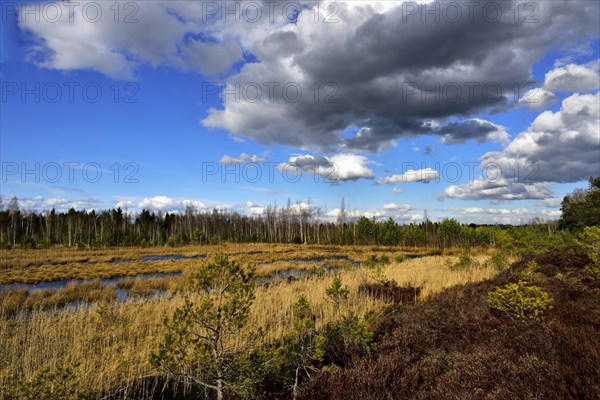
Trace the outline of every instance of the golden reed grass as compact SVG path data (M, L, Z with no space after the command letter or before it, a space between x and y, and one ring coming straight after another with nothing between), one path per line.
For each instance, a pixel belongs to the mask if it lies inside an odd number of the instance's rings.
M101 303L75 310L37 311L12 319L0 311L0 391L13 385L20 379L30 377L42 368L77 361L81 363L77 372L83 387L96 392L113 392L136 381L155 374L148 361L149 354L156 348L163 335L162 319L183 303L183 295L179 293L169 297L157 298L133 298L123 303L113 303L107 306ZM291 282L281 281L257 288L249 325L234 339L238 344L256 346L282 337L292 326L292 305L301 293L307 296L317 317L317 327L334 320L332 306L324 297L325 288L331 284L332 276L311 276ZM476 257L484 265L468 270L450 270L447 261L456 257L431 256L387 265L382 269L387 277L395 280L401 285L421 286L421 298L426 298L450 286L483 280L491 277L497 272L482 262L487 256L481 255ZM360 314L384 306L382 301L358 293L358 286L369 278L366 268L340 270L343 283L350 287L350 296L343 306L345 310ZM255 335L260 326L265 334ZM134 282L130 286L143 284Z
M0 284L8 284L16 282L31 283L72 279L86 279L107 278L119 276L133 276L146 273L164 273L181 272L197 264L198 260L192 259L179 259L142 261L142 257L180 255L186 257L210 257L221 252L231 256L243 264L271 264L267 267L258 269L257 274L264 276L277 271L289 268L289 266L272 264L271 263L290 261L300 258L317 259L324 258L329 259L329 266L340 262L339 257L345 257L354 262L362 262L372 255L388 254L392 258L399 254L406 256L424 256L440 250L390 247L269 244L265 243L249 244L226 243L222 245L204 245L177 247L143 248L79 249L58 247L47 249L27 249L3 250L0 259ZM446 249L444 254L457 254L460 249ZM308 268L299 262L297 268ZM479 248L478 252L490 251ZM112 263L116 260L128 262Z
M58 289L29 290L27 289L5 290L0 292L0 313L7 317L16 315L24 311L26 312L56 309L71 304L78 302L111 302L117 300L117 294L114 286L105 285L96 280L89 282L84 282L80 284L68 283L64 288Z

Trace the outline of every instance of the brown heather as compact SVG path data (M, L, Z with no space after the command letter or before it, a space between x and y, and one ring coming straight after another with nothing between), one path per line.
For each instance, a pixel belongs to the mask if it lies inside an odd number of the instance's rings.
M544 321L525 325L491 313L486 303L486 293L510 282L516 282L529 260L513 264L512 269L486 281L452 287L430 297L428 301L406 308L390 308L374 327L383 339L375 352L368 355L356 355L349 363L328 374L321 374L306 382L300 398L314 400L448 399L557 399L600 399L600 280L591 278L584 268L590 262L586 257L564 249L534 257L540 269L529 277L530 281L549 293L554 300L554 308L545 315Z

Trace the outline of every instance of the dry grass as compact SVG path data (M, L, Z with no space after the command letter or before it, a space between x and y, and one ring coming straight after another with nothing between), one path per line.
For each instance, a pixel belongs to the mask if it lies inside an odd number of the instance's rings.
M199 262L192 260L169 260L167 261L158 261L146 262L138 261L127 263L114 264L110 263L54 265L38 267L33 267L25 269L14 269L3 272L0 278L0 284L8 284L17 282L26 283L34 283L54 281L76 279L89 280L101 278L108 278L120 276L134 276L149 273L168 273L181 272Z
M41 313L34 313L31 318L2 321L0 336L1 358L3 362L0 372L0 388L10 388L20 377L29 377L41 368L48 366L64 365L73 360L81 361L78 373L87 389L103 391L112 389L115 385L124 385L131 380L144 376L150 372L147 358L149 353L155 347L162 328L158 316L171 312L178 302L152 301L130 301L103 312L97 312L98 308L81 309L75 312Z
M0 390L12 385L21 378L30 376L43 367L64 364L72 360L82 362L78 370L83 386L91 390L109 392L125 387L135 381L154 374L148 362L148 356L162 338L162 318L172 313L182 302L182 294L176 294L169 298L133 299L107 307L98 305L73 311L47 312L34 311L26 318L9 318L0 315ZM332 306L324 297L325 288L331 283L331 276L313 276L288 283L283 281L257 288L249 326L235 340L242 344L253 344L266 343L282 336L291 326L291 315L292 305L300 294L306 294L316 313L318 327L333 320ZM483 280L494 275L495 271L490 267L481 267L466 271L452 271L447 266L444 257L433 256L393 263L384 268L387 277L395 280L401 285L422 286L421 297L425 298L450 286ZM358 286L368 278L368 272L363 268L341 270L342 282L350 287L351 295L343 306L346 310L361 313L384 305L383 301L358 293ZM127 290L143 291L144 282L133 280L123 285ZM164 283L157 281L147 285L163 287ZM256 332L261 326L265 333L257 337Z
M331 284L332 277L319 277L315 276L290 283L280 282L270 287L259 287L253 309L253 320L256 326L269 327L264 338L267 342L279 338L292 327L291 313L293 304L301 294L305 294L309 300L317 317L317 327L324 325L334 319L332 307L324 297L325 288ZM409 286L421 287L420 299L422 300L433 294L455 285L481 281L495 275L496 271L490 267L480 267L467 270L451 270L447 265L445 257L432 256L406 261L402 263L392 263L382 269L389 280L393 279L401 286ZM384 302L359 293L358 289L360 284L369 280L369 271L363 267L349 270L340 271L343 283L349 287L350 291L349 300L342 306L348 311L352 311L360 314L384 305ZM478 260L482 265L487 256L477 256Z
M49 310L57 309L73 303L84 302L88 303L97 302L111 302L117 300L117 296L114 286L105 285L97 281L79 283L69 283L62 289L29 290L25 289L8 290L0 292L0 315L7 317L11 317L23 311L27 312Z
M167 277L135 278L130 278L119 280L116 285L120 289L126 290L129 296L136 296L140 297L147 296L160 292L165 292L174 293L184 290L186 284L184 276L169 276Z
M73 279L88 279L107 278L119 276L132 276L148 273L163 273L182 272L198 263L197 259L162 260L142 261L142 257L181 255L187 257L210 257L221 252L230 256L245 265L251 264L255 265L268 263L270 265L257 268L257 275L262 276L290 268L307 269L313 267L305 263L295 262L294 259L329 259L326 264L341 267L345 262L339 257L344 257L353 262L364 262L369 256L386 254L392 259L399 255L406 257L418 257L440 253L437 249L388 247L269 244L264 243L250 244L227 243L220 245L193 245L181 247L138 248L82 249L57 247L49 249L29 249L3 250L0 259L0 284L8 284L16 282L29 283ZM461 249L446 249L443 254L458 254ZM484 249L476 249L479 254L488 254L494 250ZM123 260L128 262L113 264L113 260Z
M281 260L257 266L256 275L260 277L267 277L276 273L293 269L301 271L309 271L318 269L323 266L339 269L349 269L353 268L353 265L345 259L331 258L326 258L320 259L312 258L304 261L293 261Z

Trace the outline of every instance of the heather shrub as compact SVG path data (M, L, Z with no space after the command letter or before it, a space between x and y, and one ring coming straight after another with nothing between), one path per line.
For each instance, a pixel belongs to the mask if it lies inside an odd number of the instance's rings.
M519 322L542 321L545 312L552 309L552 305L553 299L549 297L548 293L542 290L540 287L529 285L524 280L517 283L511 283L487 293L487 303L492 310L497 313Z
M585 269L592 277L596 278L600 277L600 265L597 261L596 263L592 264L586 266Z
M359 285L358 292L375 298L385 300L383 301L399 304L411 304L415 303L421 291L421 288L409 285L404 287L400 287L395 280L388 281L383 283L379 282L373 283L363 283Z
M521 278L526 279L531 279L536 272L538 272L539 268L539 264L534 260L530 260L526 265L522 271L518 274Z

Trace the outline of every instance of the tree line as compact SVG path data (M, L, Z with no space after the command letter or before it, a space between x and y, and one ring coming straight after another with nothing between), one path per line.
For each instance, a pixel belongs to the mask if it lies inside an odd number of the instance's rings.
M562 213L559 222L560 228L576 231L580 231L587 226L600 226L600 176L595 178L589 177L589 185L588 189L577 189L572 193L564 197L561 208Z
M345 244L428 247L477 246L496 246L509 237L519 236L518 231L528 230L544 236L557 230L556 221L532 223L524 227L493 225L460 224L456 219L447 218L439 222L426 221L419 223L399 224L392 219L382 220L364 217L351 217L342 207L335 221L323 219L320 209L289 204L282 207L268 206L261 215L246 215L235 211L225 210L200 211L188 206L184 213L164 213L145 209L137 213L126 213L121 208L99 211L76 210L72 208L66 212L20 210L17 197L13 197L5 208L0 203L0 243L3 248L36 248L56 245L84 247L131 246L176 246L190 244L215 244L225 242L249 243L254 242L276 243Z

